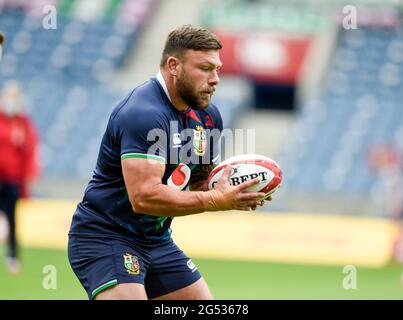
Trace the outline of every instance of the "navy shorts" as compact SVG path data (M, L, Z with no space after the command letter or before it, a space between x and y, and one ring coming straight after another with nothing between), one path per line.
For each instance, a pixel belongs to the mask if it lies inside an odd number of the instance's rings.
M68 254L71 267L87 292L89 299L93 299L98 293L114 285L122 283L139 283L144 285L148 298L151 299L185 287L199 280L201 276L195 265L177 246L172 239L163 243L150 245L134 243L122 239L69 235Z

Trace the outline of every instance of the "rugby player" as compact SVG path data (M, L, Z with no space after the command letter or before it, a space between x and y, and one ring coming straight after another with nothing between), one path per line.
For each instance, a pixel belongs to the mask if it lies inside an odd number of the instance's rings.
M209 289L194 263L179 249L172 239L170 225L173 217L232 209L251 210L262 204L263 193L246 193L247 188L259 182L257 178L237 186L231 186L228 181L232 168L226 168L215 189L207 190L206 179L213 166L219 159L219 140L213 138L213 130L221 132L223 125L219 110L211 102L211 98L219 82L219 70L222 65L219 54L222 45L216 35L205 29L189 25L184 25L175 29L168 34L157 75L133 90L112 112L102 141L94 174L86 189L83 200L79 204L73 217L69 235L68 255L72 268L91 299L213 299ZM191 144L182 133L185 129L191 132ZM173 161L173 154L179 152L179 158ZM180 152L186 145L190 147L187 152Z

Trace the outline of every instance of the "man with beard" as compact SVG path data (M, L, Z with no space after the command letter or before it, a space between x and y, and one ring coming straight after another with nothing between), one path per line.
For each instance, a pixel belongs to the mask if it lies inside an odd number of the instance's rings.
M170 226L172 218L209 211L232 210L254 210L257 205L263 205L263 193L247 193L246 188L258 183L258 179L248 181L238 186L231 186L228 181L232 168L226 168L215 189L207 190L206 179L213 166L219 159L219 136L223 126L219 110L210 101L219 81L218 73L222 64L219 57L219 51L222 47L218 38L206 29L186 25L169 32L157 76L132 91L112 112L101 145L95 172L74 215L69 235L69 260L73 270L87 292L90 299L212 299L211 293L194 263L172 241Z

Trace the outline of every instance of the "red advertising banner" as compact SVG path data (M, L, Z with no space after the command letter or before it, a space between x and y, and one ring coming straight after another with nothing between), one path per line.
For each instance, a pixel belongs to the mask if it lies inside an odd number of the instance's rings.
M217 32L223 44L223 48L221 52L221 59L224 64L222 70L222 74L241 74L249 77L259 82L264 82L288 85L292 85L296 83L312 38L307 36L298 37L294 36L265 33L253 33L243 34L223 33Z

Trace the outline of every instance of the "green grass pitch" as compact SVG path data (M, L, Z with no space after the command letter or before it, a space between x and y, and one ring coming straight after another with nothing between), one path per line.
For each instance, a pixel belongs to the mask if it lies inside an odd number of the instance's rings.
M403 266L395 265L380 269L363 268L357 267L357 290L343 290L343 280L345 276L342 267L332 267L237 261L225 261L201 259L193 259L207 281L213 294L216 299L403 299L403 288L401 281ZM66 251L57 250L21 248L21 256L23 267L22 273L17 276L11 276L6 271L4 263L5 248L0 245L0 299L88 299L79 282L75 277L68 263ZM57 272L57 289L43 289L43 281L47 275L43 273L44 267L49 265L54 266Z

